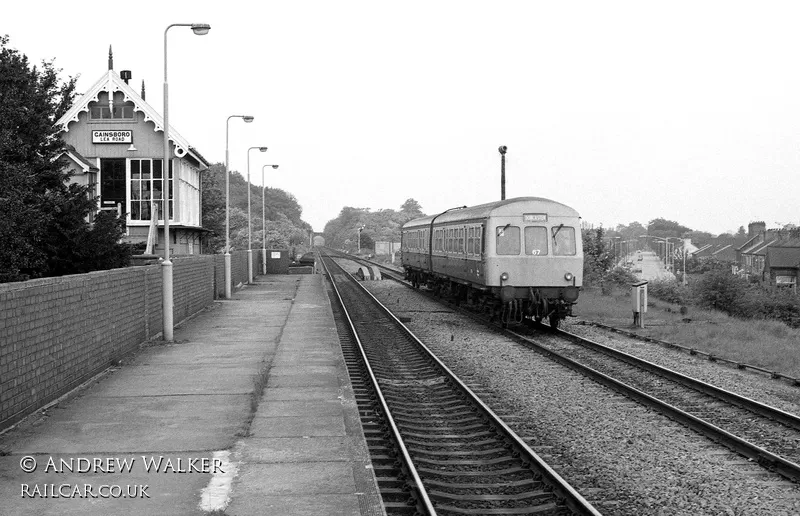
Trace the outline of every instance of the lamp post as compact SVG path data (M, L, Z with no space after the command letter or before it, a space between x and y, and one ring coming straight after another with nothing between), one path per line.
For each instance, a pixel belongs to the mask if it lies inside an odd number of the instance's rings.
M266 275L266 242L265 209L265 171L266 167L271 167L276 170L280 165L275 164L273 165L263 165L262 168L262 274Z
M658 243L664 245L664 262L666 270L669 271L670 269L670 255L669 248L670 244L669 239L678 239L678 237L660 237L653 235L640 235L640 237L651 238L655 238L664 241Z
M501 200L505 200L505 155L507 151L507 146L499 146L498 150L501 156Z
M163 212L165 245L164 252L164 259L162 263L162 320L163 324L162 333L163 339L168 342L173 341L173 271L170 259L169 225L170 213L170 183L169 168L171 153L169 141L168 90L168 52L167 35L170 28L176 26L190 26L196 35L206 35L210 29L210 24L193 24L171 24L164 30L164 71L163 94L163 151L162 178L164 185L162 192L164 206Z
M251 202L250 181L250 150L258 149L261 152L265 152L269 149L264 146L260 147L256 146L257 147L249 147L247 155L247 183L248 191L247 189L248 209L248 249L247 253L248 261L248 284L252 283L254 278L253 273L252 246Z
M229 178L229 122L231 118L242 118L247 124L254 120L254 116L244 115L232 115L227 118L226 125L226 139L225 162L225 185L226 215L226 222L225 227L226 239L224 259L225 287L225 295L226 299L230 299L232 295L231 290L232 286L231 269L230 240L230 200L229 189L230 191Z

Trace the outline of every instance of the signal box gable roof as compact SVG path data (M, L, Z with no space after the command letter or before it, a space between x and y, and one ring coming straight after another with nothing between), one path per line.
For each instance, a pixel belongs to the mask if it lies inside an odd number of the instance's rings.
M520 215L524 213L545 213L549 216L570 217L579 217L578 212L569 206L544 198L536 197L518 197L474 206L451 211L444 214L423 217L409 221L402 227L407 228L421 226L429 226L434 219L436 223L483 219L492 216L499 216Z
M154 132L163 131L164 125L163 117L139 95L113 70L109 69L87 92L83 94L63 116L55 124L64 132L69 132L71 123L79 121L80 112L89 112L89 103L94 102L99 102L99 96L101 92L107 92L111 96L115 92L123 92L123 102L133 102L134 110L144 114L144 121L154 123ZM169 138L176 147L175 154L179 157L183 157L188 153L200 163L208 167L209 163L170 125L169 132Z
M72 145L66 145L64 152L61 156L65 155L74 162L80 167L83 173L97 173L99 170L97 166L79 153L77 151Z

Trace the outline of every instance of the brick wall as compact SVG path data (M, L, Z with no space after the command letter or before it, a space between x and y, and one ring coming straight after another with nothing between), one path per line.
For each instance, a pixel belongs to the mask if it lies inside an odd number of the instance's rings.
M231 275L232 291L240 283L244 284L247 283L248 268L247 257L247 251L235 251L231 253ZM220 254L214 254L214 294L216 299L225 298L224 260L224 255ZM253 249L253 268L254 276L260 275L262 270L260 249Z
M0 284L0 429L5 428L107 368L109 364L139 347L141 343L160 334L162 330L162 314L161 269L158 264L14 283ZM173 259L174 320L176 324L212 303L221 286L224 294L223 255L201 255L190 257L177 257ZM238 251L232 254L232 277L234 286L247 280L247 252Z

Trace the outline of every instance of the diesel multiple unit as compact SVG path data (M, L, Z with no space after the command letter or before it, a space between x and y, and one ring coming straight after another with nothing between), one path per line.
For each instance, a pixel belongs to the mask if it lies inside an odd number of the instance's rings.
M556 328L560 320L571 314L582 284L583 256L579 214L573 209L558 202L536 197L520 197L445 212L409 221L402 227L402 262L407 278L415 287L424 284L438 293L455 298L457 302L480 306L490 311L505 324L517 324L548 319L552 328Z

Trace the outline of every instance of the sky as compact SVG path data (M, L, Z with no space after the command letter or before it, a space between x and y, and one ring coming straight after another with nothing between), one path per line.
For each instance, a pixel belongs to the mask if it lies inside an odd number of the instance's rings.
M268 146L267 153L249 152L250 181L260 186L263 164L280 164L279 170L266 169L266 185L292 192L303 209L303 218L318 232L345 207L394 210L413 197L427 214L501 199L499 145L506 145L506 198L538 195L575 207L586 223L608 228L662 217L699 231L722 233L761 219L770 227L800 222L797 193L800 187L800 3L789 1L649 1L417 0L394 2L337 0L275 1L138 0L132 3L48 0L4 6L0 32L34 63L52 59L64 77L79 76L77 92L88 90L107 70L108 46L113 46L115 71L132 70L132 87L138 92L144 79L147 103L163 111L164 31L172 23L209 23L212 31L203 37L182 26L168 30L169 123L210 162L225 162L227 140L230 169L247 176L249 147ZM249 125L229 115L253 115Z

